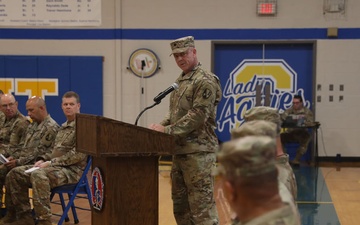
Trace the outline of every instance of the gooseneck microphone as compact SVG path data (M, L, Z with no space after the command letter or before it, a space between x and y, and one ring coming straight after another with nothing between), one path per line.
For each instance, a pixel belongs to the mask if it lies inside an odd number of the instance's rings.
M179 87L180 86L176 83L173 83L171 86L162 92L159 93L154 99L155 103L152 105L147 107L143 110L140 113L137 117L135 123L136 126L137 124L139 119L144 112L149 109L154 107L156 105L160 104L161 100L167 95L173 91L178 89Z
M156 102L160 103L163 98L167 95L173 91L178 89L179 87L180 86L176 83L173 83L171 86L162 92L159 93L153 100Z

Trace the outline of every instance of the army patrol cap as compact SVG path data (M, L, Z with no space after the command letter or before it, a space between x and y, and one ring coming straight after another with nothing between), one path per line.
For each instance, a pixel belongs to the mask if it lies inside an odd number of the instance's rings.
M189 47L195 47L194 41L194 37L192 36L188 36L184 37L177 39L170 43L170 44L172 51L171 55L175 53L180 53L185 52L187 51Z
M213 175L223 175L228 178L251 177L269 173L270 172L276 170L275 160L276 150L276 143L274 139L266 136L248 136L243 138L232 140L228 142L224 142L218 155L218 159L219 163L218 167L214 170Z
M254 107L247 111L246 111L244 116L245 122L256 120L263 120L272 122L276 124L277 126L277 130L278 134L280 133L281 125L281 119L277 109L275 108L263 106L256 106L258 107Z
M267 121L263 120L256 120L248 122L242 124L239 128L236 128L231 131L231 138L233 139L242 138L248 136L267 136L272 138L276 138L277 136L277 125L272 122Z

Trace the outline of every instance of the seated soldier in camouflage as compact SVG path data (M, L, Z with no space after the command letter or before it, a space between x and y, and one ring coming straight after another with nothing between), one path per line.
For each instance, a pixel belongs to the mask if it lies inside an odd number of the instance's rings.
M19 144L15 146L8 146L3 148L3 154L10 161L0 166L0 188L4 185L6 176L9 171L17 166L32 164L34 163L37 156L44 154L51 151L50 148L54 140L59 127L55 120L52 119L48 113L46 108L45 101L40 97L32 97L27 101L26 106L29 115L33 121L27 128Z
M238 221L234 224L238 225L243 224L257 224L268 225L272 224L285 225L300 225L299 217L292 210L288 204L283 202L280 196L278 186L278 172L275 161L276 151L276 143L274 139L266 136L248 136L242 138L236 139L223 143L221 150L218 154L219 165L215 171L214 175L219 175L221 188L222 188L230 206L237 216Z
M48 114L45 102L41 97L34 96L29 99L26 103L26 109L30 118L34 121L26 128L25 134L22 138L19 145L15 146L10 146L7 148L5 148L5 152L4 156L9 158L9 163L4 164L9 170L17 166L24 165L35 162L36 157L51 151L50 148L54 140L59 128L59 126L56 121L52 119L50 115Z
M245 122L256 120L263 120L271 122L276 124L276 128L277 133L276 137L277 149L276 161L279 169L279 181L283 183L289 190L292 195L294 200L296 199L297 195L297 186L295 176L293 171L289 163L289 158L288 154L284 153L280 138L281 122L280 116L277 109L275 108L263 106L258 106L252 108L246 112L244 116ZM234 137L236 134L236 129L232 131Z
M75 146L76 142L75 125L75 121L76 113L80 113L80 101L79 96L75 92L69 91L63 95L62 102L62 108L67 120L61 127L51 148L52 152L37 157L37 163L30 165L17 167L10 171L6 178L6 193L6 205L9 213L0 221L0 224L10 224L14 225L19 224L33 225L35 224L31 214L28 192L28 188L32 186L33 196L33 202L34 210L37 220L37 225L51 225L50 191L52 188L66 184L78 182L86 165L87 155L76 151ZM40 168L30 173L25 173L25 170L33 167Z
M290 163L294 165L300 165L300 160L302 156L306 153L308 146L311 140L311 136L307 129L301 128L287 128L285 132L281 133L281 140L283 145L287 143L297 142L300 145L296 151L296 155L294 159ZM290 108L286 109L282 115L281 114L281 119L284 121L287 117L291 115L303 117L304 125L311 125L314 123L314 119L312 111L308 108L304 106L302 96L300 95L294 95L292 102L294 104Z
M25 132L29 124L29 122L25 116L21 114L18 108L18 103L15 98L12 94L4 94L0 96L0 108L5 116L5 120L3 122L0 126L0 152L4 155L4 148L8 148L9 146L13 147L19 145L21 140L22 136L25 136Z
M15 147L19 145L21 140L24 135L25 137L25 132L29 124L29 122L24 115L21 114L18 109L18 103L15 98L12 94L2 94L0 97L0 108L2 113L5 117L3 121L0 120L0 153L6 156L5 149L11 147ZM3 182L0 181L0 200L2 199L3 191L2 186L3 188ZM4 168L4 165L1 165L0 168ZM6 168L0 170L4 171Z

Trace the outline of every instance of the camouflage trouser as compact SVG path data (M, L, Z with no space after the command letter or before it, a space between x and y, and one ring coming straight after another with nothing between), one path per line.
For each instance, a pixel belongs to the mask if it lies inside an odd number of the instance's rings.
M295 129L290 131L282 133L281 134L281 141L283 145L283 146L287 143L299 143L299 147L296 152L301 155L305 154L305 153L307 150L308 144L309 144L311 140L311 136L307 129Z
M218 215L214 195L214 179L211 174L212 169L215 167L216 157L215 153L197 153L182 155L175 155L173 158L173 162L171 174L172 182L172 194L174 215L178 225L215 225L219 224Z
M29 201L28 188L32 188L34 210L38 219L43 220L49 220L51 216L50 201L50 192L51 188L70 183L77 183L76 175L74 179L65 175L63 167L49 167L36 170L30 173L23 172L33 166L31 165L28 166L22 166L12 169L8 174L6 178L6 197L5 201L7 208L14 209L18 215L31 212L30 204Z

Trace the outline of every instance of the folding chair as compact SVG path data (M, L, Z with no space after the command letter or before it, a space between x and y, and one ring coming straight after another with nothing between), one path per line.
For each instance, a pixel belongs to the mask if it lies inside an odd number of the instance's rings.
M81 177L78 183L74 184L69 184L53 188L51 191L50 199L52 203L57 204L61 204L63 212L63 214L57 216L61 216L60 221L59 219L58 225L62 225L64 221L69 222L68 212L70 208L71 208L75 224L79 223L78 216L77 218L76 208L80 209L85 210L91 211L92 205L91 194L90 187L88 182L87 175L92 163L92 157L88 156L87 160L87 164ZM76 207L74 201L77 198L86 198L81 196L77 196L77 194L86 194L90 205L90 209ZM55 194L59 194L60 203L52 201ZM68 200L66 205L65 200L63 194L68 194Z

